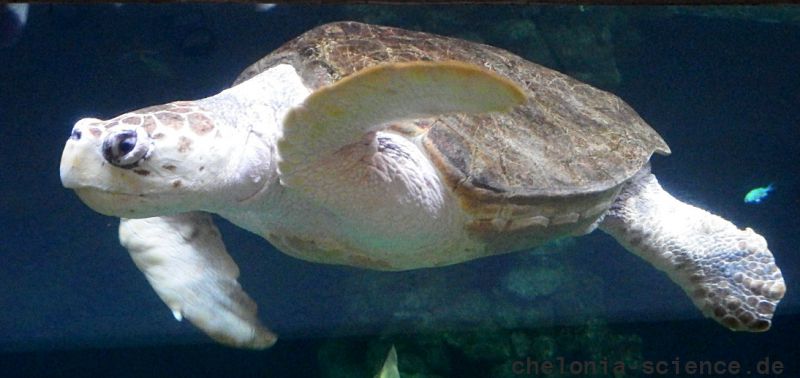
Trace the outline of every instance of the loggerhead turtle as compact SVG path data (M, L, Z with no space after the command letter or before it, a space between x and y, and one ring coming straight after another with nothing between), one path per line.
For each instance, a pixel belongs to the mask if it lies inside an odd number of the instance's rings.
M732 330L761 331L769 329L775 308L785 291L784 281L764 238L749 228L742 230L724 219L675 199L661 188L647 163L652 153L670 154L663 139L618 97L494 47L423 33L350 22L321 25L295 38L245 70L233 86L209 98L147 107L109 120L83 119L76 123L64 150L60 167L61 181L95 211L121 218L119 236L122 244L178 321L185 317L217 341L239 347L262 348L272 345L277 337L258 322L255 304L237 283L238 267L229 256L209 213L214 213L262 237L287 254L309 261L385 270L401 270L448 265L481 257L532 248L557 237L586 234L599 227L633 252L670 276L704 314Z

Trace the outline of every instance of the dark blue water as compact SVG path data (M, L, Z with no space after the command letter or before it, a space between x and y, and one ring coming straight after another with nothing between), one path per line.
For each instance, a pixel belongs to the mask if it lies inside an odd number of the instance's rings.
M400 8L280 7L259 13L249 5L163 5L159 6L33 5L22 38L13 46L0 50L0 304L0 376L188 376L219 375L271 377L372 376L390 342L398 345L401 372L454 377L516 376L505 363L533 358L572 361L736 361L756 376L758 366L784 364L782 376L797 376L798 300L794 283L800 272L797 227L800 216L800 69L800 23L767 21L753 15L701 17L659 8L566 8L504 7ZM548 256L503 256L432 271L401 273L379 273L306 263L281 254L259 238L220 222L227 246L241 268L241 284L260 305L260 319L283 337L272 349L261 352L238 351L215 345L187 323L176 322L116 241L117 220L94 213L60 185L57 164L73 123L83 117L109 118L126 111L173 100L202 98L226 88L243 68L313 25L344 19L377 22L485 41L581 78L623 97L671 144L672 156L653 158L653 170L664 187L679 198L715 212L741 226L750 226L766 237L789 286L769 333L733 334L701 316L677 285L599 232L555 248L562 252ZM559 293L541 296L536 304L514 302L500 284L512 268L527 264L552 268L562 276ZM777 188L762 204L748 205L742 199L747 190L770 183ZM578 31L585 27L595 39L587 42L557 31L560 24ZM378 333L407 332L422 323L429 325L421 335L380 337ZM540 44L521 26L534 23L545 38ZM799 8L787 8L785 20L798 19ZM502 348L522 344L516 355ZM646 375L642 369L626 371L630 376ZM557 53L572 49L580 59ZM575 370L573 375L589 375L586 370ZM434 332L449 326L448 335Z

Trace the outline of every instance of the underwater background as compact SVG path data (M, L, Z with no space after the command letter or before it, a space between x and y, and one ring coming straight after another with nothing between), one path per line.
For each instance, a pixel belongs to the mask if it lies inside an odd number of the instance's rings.
M513 369L516 363L551 361L556 366L549 376L688 376L686 362L707 361L741 365L741 372L712 375L799 376L800 301L795 283L800 275L800 235L800 6L716 7L504 6L472 5L442 6L278 6L267 9L249 4L69 5L33 4L18 39L0 48L0 357L0 376L118 376L373 377L392 343L397 347L401 377L510 377L535 375ZM212 95L229 86L240 71L288 40L317 25L338 20L356 20L431 32L495 45L619 95L669 142L673 155L650 160L662 186L677 197L762 233L782 270L788 289L766 334L734 333L703 317L677 285L601 232L553 243L536 250L489 258L450 267L398 273L375 272L304 262L282 254L261 239L218 219L227 247L241 269L240 283L260 305L260 319L280 336L277 345L263 352L241 351L217 345L186 322L176 322L117 241L117 220L94 213L60 184L58 169L62 148L75 121L88 116L105 119L145 106ZM772 183L775 190L758 205L743 201L749 190ZM648 373L646 363L667 369Z

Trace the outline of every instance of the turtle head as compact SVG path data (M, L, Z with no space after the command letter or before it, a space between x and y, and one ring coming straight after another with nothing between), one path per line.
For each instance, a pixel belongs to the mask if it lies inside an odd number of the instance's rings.
M119 116L107 121L91 118L82 119L75 124L62 154L60 173L63 185L75 191L84 203L96 211L108 215L129 218L137 218L171 214L194 210L214 211L218 206L227 206L230 201L243 201L260 191L266 182L271 161L268 148L250 147L248 134L222 122L200 106L198 102L178 102L146 108ZM242 162L250 162L251 166L243 167Z

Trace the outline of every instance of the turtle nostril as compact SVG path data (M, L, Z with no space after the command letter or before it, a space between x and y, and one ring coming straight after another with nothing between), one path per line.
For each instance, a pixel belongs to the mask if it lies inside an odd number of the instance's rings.
M82 135L81 131L78 129L73 129L70 136L70 139L75 140L80 140L80 139Z

